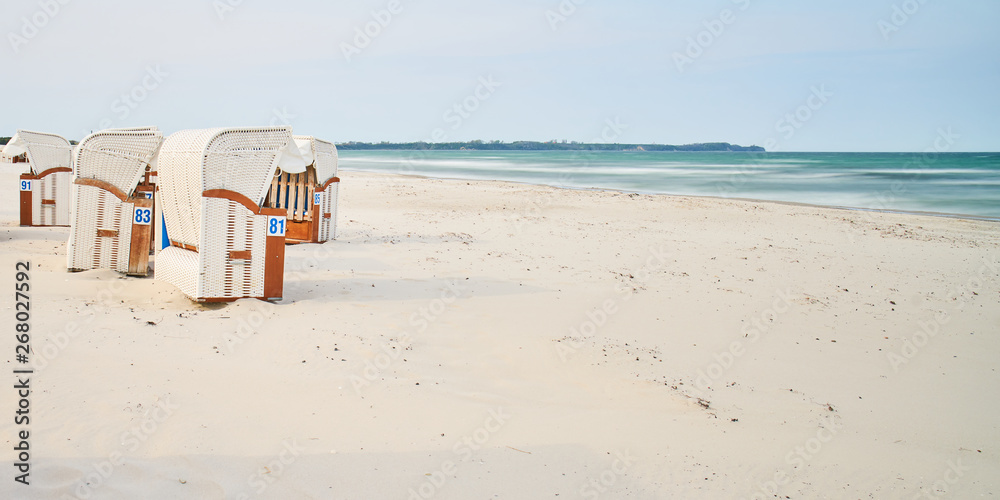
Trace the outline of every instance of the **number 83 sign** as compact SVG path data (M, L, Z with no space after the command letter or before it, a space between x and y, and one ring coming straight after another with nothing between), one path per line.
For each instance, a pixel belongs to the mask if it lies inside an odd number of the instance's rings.
M134 211L134 216L133 220L134 224L139 225L150 225L152 218L152 208L136 207Z

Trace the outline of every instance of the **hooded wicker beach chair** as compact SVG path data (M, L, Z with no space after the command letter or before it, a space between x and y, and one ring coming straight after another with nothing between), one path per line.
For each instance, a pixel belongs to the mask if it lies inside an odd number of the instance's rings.
M75 172L72 191L74 207L68 250L68 268L72 271L96 269L110 269L133 276L147 276L154 222L153 198L139 191L139 184L149 178L150 166L163 140L162 133L154 128L105 130L92 134L81 141L75 152Z
M66 139L58 135L19 130L4 149L5 154L13 157L25 154L31 171L20 176L20 226L70 226L70 188L72 173L71 157L73 148Z
M187 130L170 135L163 143L157 160L159 198L170 244L156 255L156 277L175 285L185 294L198 302L218 302L249 298L278 300L282 298L286 211L261 207L274 176L280 152L292 142L291 127L262 128Z
M294 136L294 143L282 153L276 173L265 201L266 207L286 209L288 225L287 241L291 243L322 243L336 238L336 216L338 189L340 180L337 176L338 156L335 145L327 141L307 136Z

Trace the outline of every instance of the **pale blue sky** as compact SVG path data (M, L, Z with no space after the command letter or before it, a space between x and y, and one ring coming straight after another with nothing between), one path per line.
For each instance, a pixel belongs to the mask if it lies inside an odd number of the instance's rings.
M918 151L931 147L942 129L958 136L953 151L1000 151L1000 3L995 0L844 0L837 2L737 0L693 1L575 0L397 0L401 9L366 47L346 58L343 47L391 1L249 0L175 0L168 2L96 0L41 0L60 7L51 17L32 1L5 1L0 27L6 42L0 49L2 104L0 135L10 135L17 128L53 131L78 140L91 129L152 124L168 132L186 128L259 125L288 122L300 133L342 141L473 140L571 140L677 144L714 141L764 145L783 151ZM680 72L677 59L701 33L702 44ZM577 9L561 20L546 14L561 4ZM479 87L481 78L501 84L491 92ZM911 15L893 20L894 6L912 11ZM709 36L705 23L717 20L716 35ZM131 93L140 99L129 104L120 95ZM885 25L898 29L883 37ZM607 122L625 125L616 132ZM793 124L785 115L798 112Z

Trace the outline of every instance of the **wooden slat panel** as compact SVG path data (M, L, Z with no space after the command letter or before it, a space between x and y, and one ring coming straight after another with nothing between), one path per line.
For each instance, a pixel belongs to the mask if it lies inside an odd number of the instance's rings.
M286 227L286 240L298 242L306 242L310 241L310 235L312 232L312 223L305 221L301 222L289 221Z
M152 235L153 223L142 225L132 223L131 236L128 270L127 274L134 276L147 276L149 271L148 265ZM142 197L129 200L138 208L152 208L154 204L152 199Z
M20 226L32 226L32 221L33 208L32 199L33 191L20 191ZM20 177L21 180L35 180L35 176L28 174L22 174Z
M244 251L229 251L229 259L236 260L251 260L252 256L251 251L248 250Z
M153 197L149 198L153 202L151 205L152 211L151 213L153 221L150 236L150 245L149 252L152 254L156 252L156 237L155 239L156 229L157 213L155 207L155 199L156 187L155 183L149 182L137 186L137 198L145 198L145 193L149 193ZM147 171L146 174L147 180L149 178L156 173Z
M311 221L310 242L317 243L319 242L320 214L321 206L315 203L310 211L311 215Z
M279 184L280 176L275 176L272 180L272 184L269 193L269 207L277 207L276 201L278 196Z
M285 236L266 236L265 257L265 268L264 299L271 300L277 300L282 298L283 294L284 263L285 257ZM262 209L260 213L264 215L281 215L283 211L270 209Z
M98 229L97 232L98 237L118 237L120 231L116 230Z
M311 167L307 169L307 179L306 183L307 187L307 192L305 198L305 204L303 207L303 212L304 220L308 221L312 221L316 220L313 216L314 208L314 198L316 179L315 168Z
M294 219L294 193L291 187L293 183L291 174L284 174L284 189L285 193L283 196L283 200L285 204L283 207L286 211L286 219Z
M305 204L306 184L306 176L304 172L295 176L295 222L302 222L302 215L303 211L302 208Z

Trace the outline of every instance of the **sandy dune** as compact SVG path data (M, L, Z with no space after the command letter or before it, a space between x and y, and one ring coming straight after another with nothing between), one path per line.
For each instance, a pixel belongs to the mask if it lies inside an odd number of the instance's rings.
M923 494L990 498L1000 492L1000 360L1000 224L924 216L865 213L770 203L564 190L496 182L465 182L343 172L338 242L288 247L285 300L273 305L251 300L201 307L164 282L121 277L109 271L65 273L65 229L18 228L16 202L0 206L0 267L11 290L16 260L31 260L34 373L31 378L31 486L17 485L13 466L0 479L0 498L274 498L441 498L913 498ZM16 392L9 385L0 391L4 461L14 463ZM1 348L9 375L14 368L13 300L7 298ZM16 200L15 174L0 175L5 200Z

